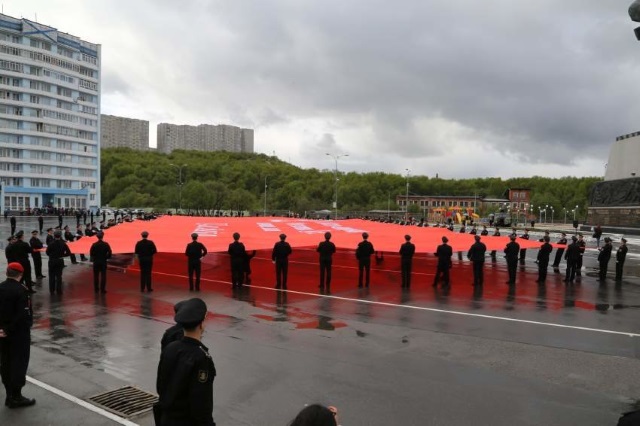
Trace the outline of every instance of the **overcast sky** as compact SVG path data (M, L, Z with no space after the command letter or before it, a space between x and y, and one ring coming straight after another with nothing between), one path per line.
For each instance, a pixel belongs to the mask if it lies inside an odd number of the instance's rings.
M239 0L214 1L204 0L3 0L4 14L33 19L102 46L102 113L149 120L154 147L157 123L194 124L229 124L255 129L255 151L270 154L301 167L333 169L336 163L324 153L349 154L339 160L340 171L380 171L435 176L444 178L542 176L604 176L609 149L616 136L640 130L640 42L636 42L627 12L631 0Z

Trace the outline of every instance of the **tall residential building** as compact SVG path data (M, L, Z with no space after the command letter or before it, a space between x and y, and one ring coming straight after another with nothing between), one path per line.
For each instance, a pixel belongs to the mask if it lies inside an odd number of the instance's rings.
M253 129L243 129L235 126L225 125L211 125L203 124L196 126L168 124L169 123L160 123L157 128L157 148L159 152L170 153L174 150L178 149L204 151L215 151L246 152L250 153L254 152L254 133Z
M1 187L0 202L2 210L23 211L37 207L94 208L100 207L100 69L101 47L51 27L25 19L17 19L0 13L0 175Z
M101 139L100 148L107 148L124 147L142 151L149 150L149 121L101 114Z

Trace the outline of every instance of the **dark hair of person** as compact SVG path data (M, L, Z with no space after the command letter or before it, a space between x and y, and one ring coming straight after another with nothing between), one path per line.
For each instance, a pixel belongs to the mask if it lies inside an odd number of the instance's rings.
M312 404L302 409L294 419L289 424L289 426L337 426L336 420L333 412L323 405L317 404Z
M6 274L7 278L16 279L23 274L22 272L12 269L7 269Z

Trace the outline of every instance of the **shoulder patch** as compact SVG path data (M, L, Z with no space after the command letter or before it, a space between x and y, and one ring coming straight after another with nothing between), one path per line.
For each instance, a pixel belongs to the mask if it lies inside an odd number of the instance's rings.
M208 379L208 372L205 370L199 370L198 375L198 381L201 383L206 383Z

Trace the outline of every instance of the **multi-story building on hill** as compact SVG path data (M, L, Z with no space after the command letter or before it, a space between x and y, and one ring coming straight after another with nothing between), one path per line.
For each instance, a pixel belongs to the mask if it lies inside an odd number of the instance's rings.
M159 152L170 153L174 150L178 149L204 151L215 151L246 152L250 153L254 152L254 131L251 129L243 129L235 126L225 125L213 125L203 124L196 126L168 124L169 123L160 123L157 128L157 148Z
M103 114L101 116L101 141L100 148L109 148L124 147L142 151L149 150L149 121L122 117Z

